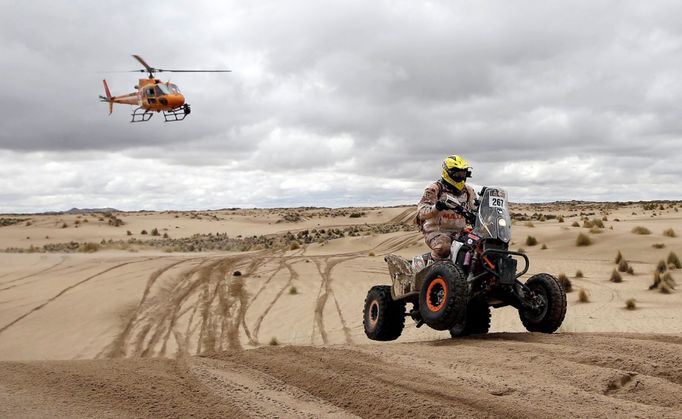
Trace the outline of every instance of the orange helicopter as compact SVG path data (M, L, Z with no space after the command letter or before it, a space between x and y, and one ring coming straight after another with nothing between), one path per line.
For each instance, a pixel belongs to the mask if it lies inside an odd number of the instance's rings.
M145 69L129 71L133 72L148 72L148 79L140 79L135 88L137 92L119 96L112 96L106 80L103 81L106 96L99 96L100 100L109 104L109 114L113 113L113 103L133 105L138 107L133 111L131 122L146 122L153 116L153 112L163 112L165 122L182 121L191 112L189 104L185 103L185 99L176 84L169 82L164 82L154 77L154 73L167 72L231 72L231 70L177 70L159 69L151 67L138 55L131 55L143 65Z

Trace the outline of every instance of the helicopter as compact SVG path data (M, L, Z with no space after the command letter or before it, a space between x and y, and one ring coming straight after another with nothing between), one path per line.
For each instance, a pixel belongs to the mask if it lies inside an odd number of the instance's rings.
M111 115L114 103L137 106L131 115L131 123L148 121L153 116L153 112L162 112L165 122L183 121L191 112L190 105L186 102L177 85L169 81L164 82L154 77L154 73L169 72L231 72L231 70L174 70L155 68L148 65L143 58L138 55L132 55L145 69L133 70L128 72L148 72L148 79L138 79L138 83L134 88L138 91L120 96L112 96L105 78L103 83L106 96L99 96L101 102L106 102L109 106L109 114Z

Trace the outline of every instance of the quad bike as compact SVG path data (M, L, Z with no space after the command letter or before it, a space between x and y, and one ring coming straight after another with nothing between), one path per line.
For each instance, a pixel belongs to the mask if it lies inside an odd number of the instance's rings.
M529 332L554 333L564 320L566 309L566 293L556 278L548 273L534 274L524 284L517 279L528 271L529 260L526 254L508 250L511 237L511 221L507 204L507 193L501 188L482 188L477 212L466 211L458 202L444 201L447 207L462 215L474 228L452 241L450 258L443 260L433 260L429 252L410 261L396 255L385 256L393 286L381 285L372 287L368 292L364 308L364 331L370 339L382 341L395 340L401 335L407 315L420 327L425 324L436 330L449 330L452 337L487 333L490 327L491 309L510 305L518 310L522 323ZM524 262L523 270L517 271L518 258ZM407 313L406 304L412 303L412 309Z

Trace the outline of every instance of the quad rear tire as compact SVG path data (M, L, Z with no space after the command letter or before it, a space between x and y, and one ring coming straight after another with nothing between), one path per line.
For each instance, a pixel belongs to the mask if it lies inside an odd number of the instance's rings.
M558 329L562 323L565 316L567 303L565 290L554 276L545 273L541 273L532 276L526 283L526 286L540 298L545 303L538 311L520 310L519 314L522 322L528 331L533 332L552 333Z
M405 300L393 301L390 286L381 285L372 287L369 291L365 300L363 315L364 330L368 338L379 341L388 341L397 339L401 334L404 327L405 317Z
M456 265L445 262L439 262L432 265L422 284L419 297L419 311L424 322L435 330L446 330L464 324L466 317L468 290L465 277L461 269Z
M452 338L477 334L484 334L488 333L490 327L491 313L491 308L484 302L470 302L467 309L466 319L463 328L457 326L450 328L450 333Z

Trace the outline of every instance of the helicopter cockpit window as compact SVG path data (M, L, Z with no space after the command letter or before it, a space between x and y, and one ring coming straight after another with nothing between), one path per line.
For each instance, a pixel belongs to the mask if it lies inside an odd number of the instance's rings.
M155 96L155 92L154 88L146 88L145 91L146 95L151 97Z
M161 93L158 94L169 94L171 93L167 86L164 84L159 84L156 86L160 91Z
M176 84L169 84L168 86L171 92L175 94L180 94L180 91Z

